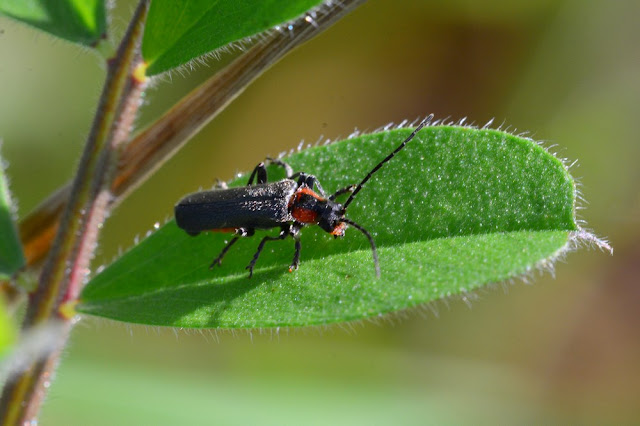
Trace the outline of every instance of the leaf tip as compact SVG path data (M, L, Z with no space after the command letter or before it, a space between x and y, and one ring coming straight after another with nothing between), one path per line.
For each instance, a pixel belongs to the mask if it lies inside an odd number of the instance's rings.
M576 231L571 232L570 237L570 242L574 243L577 246L587 245L588 246L597 248L604 252L608 252L612 256L614 250L609 241L605 238L601 238L592 233L587 230L581 228Z

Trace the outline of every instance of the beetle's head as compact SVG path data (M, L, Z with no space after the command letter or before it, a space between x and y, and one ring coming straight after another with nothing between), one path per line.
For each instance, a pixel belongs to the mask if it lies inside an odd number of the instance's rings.
M372 251L376 273L376 277L380 277L380 271L375 243L370 233L360 225L346 217L346 208L344 205L337 203L330 199L323 200L323 209L320 214L320 218L317 223L322 229L331 234L336 238L344 236L347 226L351 226L357 229L366 236L370 243Z
M319 218L318 225L325 231L337 237L340 236L340 237L344 236L346 225L343 221L345 213L345 209L342 205L331 200L327 199Z

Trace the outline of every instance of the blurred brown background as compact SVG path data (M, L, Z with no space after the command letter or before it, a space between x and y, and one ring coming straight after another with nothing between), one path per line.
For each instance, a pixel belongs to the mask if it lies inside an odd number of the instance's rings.
M572 171L589 203L580 215L597 234L608 237L616 249L613 257L596 250L581 250L557 265L555 276L536 276L534 286L517 282L481 292L470 307L459 301L435 304L437 315L426 309L381 321L317 329L244 333L199 333L132 326L87 317L76 328L42 414L42 424L325 424L520 424L525 423L640 424L640 182L638 126L640 107L640 3L636 1L544 0L532 1L413 0L393 1L371 0L324 34L301 47L268 71L193 141L117 209L107 223L96 265L108 262L136 236L170 215L175 201L185 193L249 169L266 156L297 146L301 138L313 143L321 136L334 138L431 113L483 124L492 118L549 144L563 157L580 162ZM98 56L0 17L0 134L21 216L73 175L105 73ZM149 93L140 124L148 123L233 57L224 54L221 62L162 80ZM133 2L118 1L112 15L117 34L123 33Z

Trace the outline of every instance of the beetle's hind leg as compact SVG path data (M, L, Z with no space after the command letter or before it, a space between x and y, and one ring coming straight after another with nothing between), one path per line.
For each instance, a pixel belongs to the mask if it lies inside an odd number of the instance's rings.
M255 231L254 229L246 228L238 228L236 231L236 235L229 241L220 253L212 262L209 267L209 269L213 269L215 265L221 266L223 258L232 246L237 242L240 237L248 237L254 235Z
M288 164L278 159L267 157L265 161L260 163L255 167L250 176L248 181L247 186L253 185L255 180L257 184L262 184L268 182L268 178L266 166L265 162L276 165L283 168L285 171L287 179L293 175L293 171L292 167Z
M247 186L253 185L254 179L258 178L256 184L262 184L267 182L267 173L265 163L261 162L255 167L250 176L248 181Z
M255 254L253 258L249 264L245 269L249 270L249 278L251 278L253 274L253 270L256 263L267 241L284 240L287 236L292 235L291 230L289 224L282 227L280 234L276 237L269 236L265 236L261 241Z
M215 265L221 266L223 258L228 251L235 242L237 242L240 237L239 236L235 236L234 238L230 240L220 253L212 262L209 267L209 269L213 269Z

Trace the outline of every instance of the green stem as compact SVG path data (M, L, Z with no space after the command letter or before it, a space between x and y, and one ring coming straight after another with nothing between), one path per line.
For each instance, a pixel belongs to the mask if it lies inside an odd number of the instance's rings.
M3 425L21 424L34 421L49 384L61 351L65 344L72 325L72 317L60 311L74 302L82 287L96 245L100 227L111 206L112 195L110 189L122 149L127 140L140 103L140 98L146 85L146 79L133 76L137 67L141 65L140 44L148 7L148 0L142 0L135 12L128 30L114 58L109 60L107 77L91 131L88 137L80 164L72 185L70 198L63 213L50 254L43 268L38 286L30 296L23 326L23 331L40 326L50 321L61 321L63 325L57 344L45 357L32 363L25 371L9 379L5 385L0 403L0 420Z

